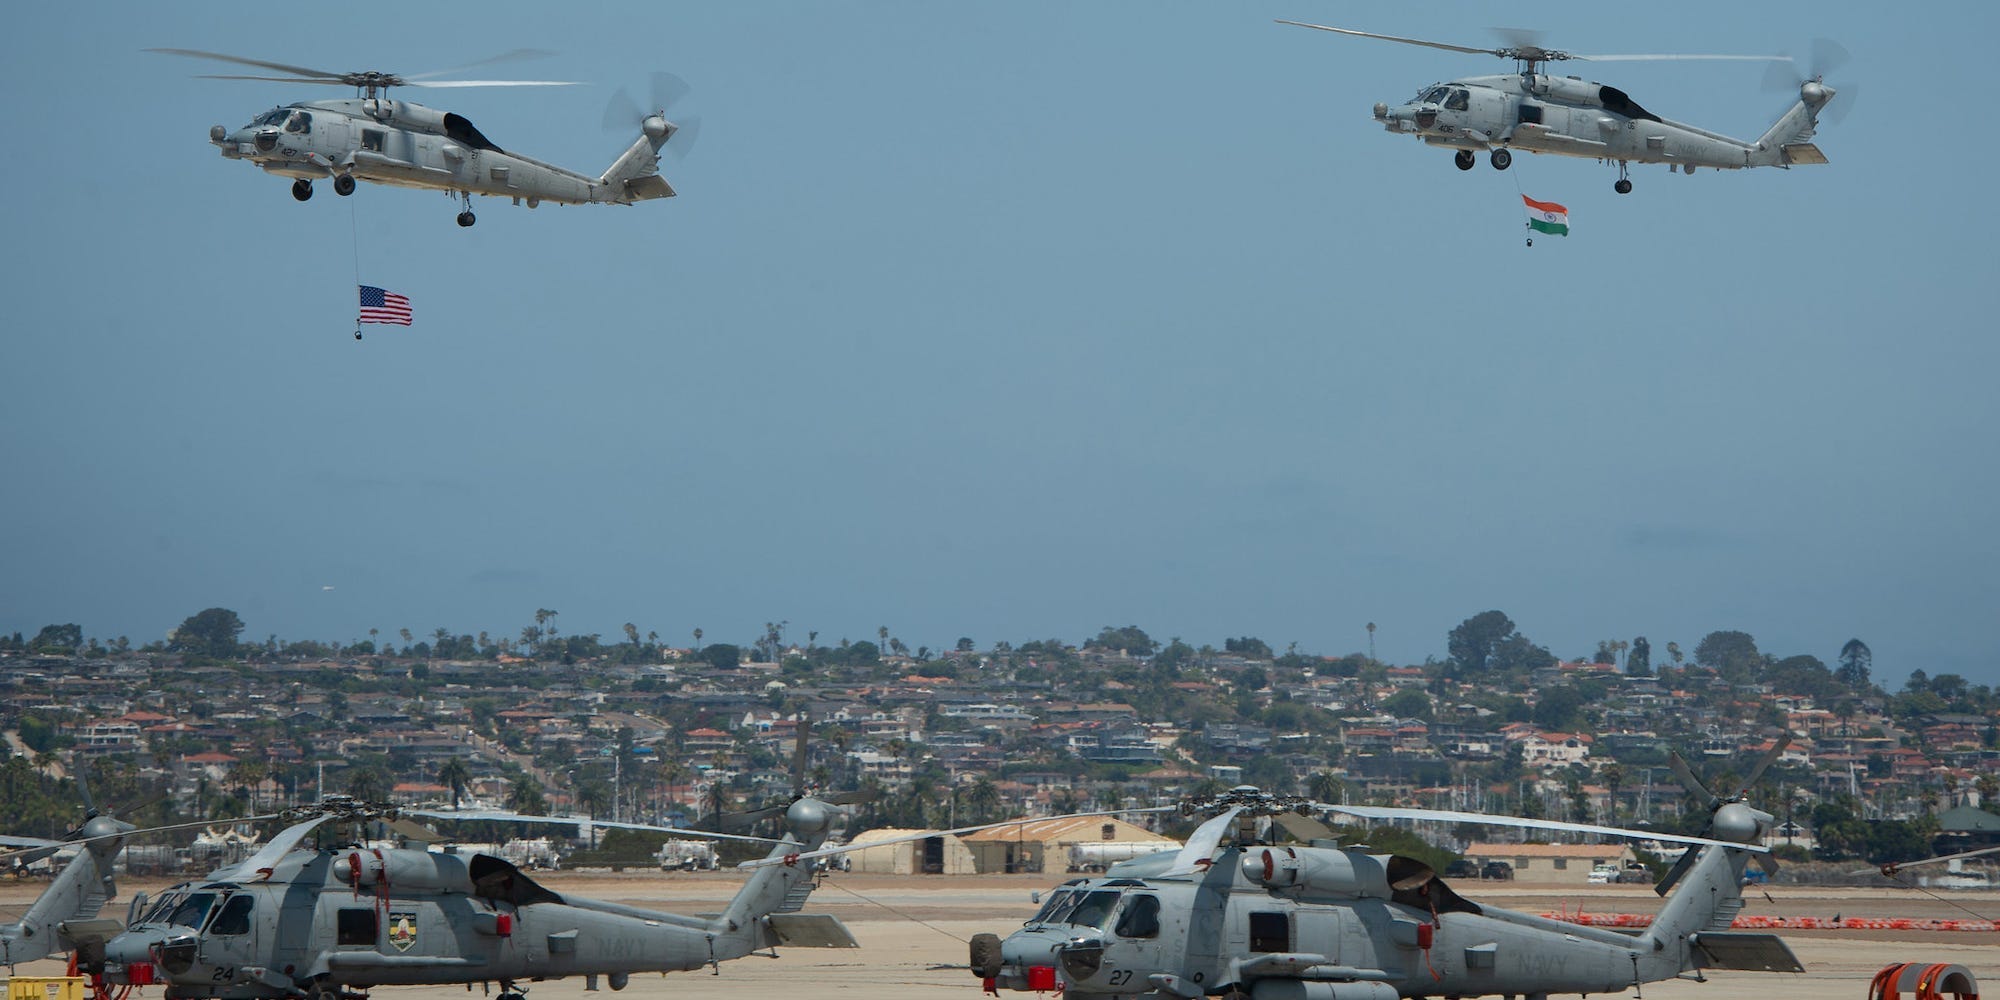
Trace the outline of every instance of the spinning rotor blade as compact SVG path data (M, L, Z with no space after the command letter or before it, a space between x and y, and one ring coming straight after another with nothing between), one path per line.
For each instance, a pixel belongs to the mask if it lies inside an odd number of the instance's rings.
M274 62L252 59L207 51L175 48L152 48L145 51L199 58L203 58L279 71L303 77L320 78L312 82L340 82L346 74L312 69ZM255 77L245 79L265 79Z
M440 80L422 81L405 79L399 86L440 89L449 88L492 87L548 87L581 85L575 81L486 80Z
M1372 33L1356 30L1282 19L1277 19L1277 23L1360 37L1370 38L1469 54L1480 54L1505 55L1501 50L1470 47L1405 37Z
M476 68L504 63L544 58L554 55L553 51L548 50L523 48L514 50L449 69L410 75L406 80L421 80L460 73Z
M664 147L665 151L677 161L684 160L692 148L700 133L701 117L691 115L676 123L674 132Z
M1790 63L1792 57L1781 55L1684 54L1599 54L1585 55L1577 54L1566 58L1584 61L1613 62L1656 61L1762 61Z
M202 79L259 81L294 83L305 83L335 85L344 85L345 81L338 78L303 78L245 75L215 74L198 74L193 78Z

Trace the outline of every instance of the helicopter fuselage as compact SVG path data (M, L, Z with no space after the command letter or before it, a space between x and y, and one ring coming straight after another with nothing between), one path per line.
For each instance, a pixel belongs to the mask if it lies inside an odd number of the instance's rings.
M735 905L722 918L694 917L560 895L539 885L506 861L485 855L457 856L406 850L293 852L265 878L219 878L176 885L142 908L136 901L130 926L104 945L104 976L110 984L165 984L168 998L334 998L340 990L362 990L378 985L494 982L604 975L615 990L633 973L693 970L776 944L762 908ZM781 900L803 873L773 871L770 893Z
M1394 1000L1398 997L1615 993L1697 967L1692 934L1656 937L1580 926L1469 902L1413 859L1332 848L1249 847L1224 849L1206 869L1188 877L1113 877L1065 882L1025 926L983 953L975 939L972 970L992 988L1042 992L1062 988L1066 995L1186 1000L1218 995L1236 1000ZM1724 902L1734 893L1717 891L1714 911L1700 891L1672 918L1713 935L1736 911ZM1731 889L1744 864L1740 853L1710 858L1706 875Z
M645 119L640 139L602 176L594 178L500 148L460 115L386 97L306 102L273 109L234 131L213 125L209 139L226 158L250 161L268 172L304 182L333 177L337 193L351 193L354 179L398 186L509 198L533 208L545 201L561 204L624 203L673 196L674 190L655 171L657 150L675 128L658 115Z
M1617 88L1567 76L1536 73L1469 77L1428 87L1407 102L1393 106L1377 103L1373 117L1392 133L1412 135L1428 144L1471 152L1508 149L1619 162L1664 163L1686 173L1700 167L1727 169L1826 162L1811 142L1811 115L1832 96L1833 90L1815 82L1802 86L1800 106L1757 141L1748 142L1663 118L1647 110ZM1805 109L1804 129L1788 126L1801 108ZM1460 167L1469 167L1470 159L1460 158Z

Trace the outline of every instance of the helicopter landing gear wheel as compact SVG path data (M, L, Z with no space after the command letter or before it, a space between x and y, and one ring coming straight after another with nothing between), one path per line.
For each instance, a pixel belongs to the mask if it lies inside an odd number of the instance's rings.
M343 197L351 195L356 187L356 182L351 175L342 174L335 177L332 186L336 194Z
M1490 161L1494 169L1504 171L1510 167L1512 159L1511 152L1505 149L1494 149L1491 154Z
M306 989L305 1000L341 1000L341 991L336 985L322 978L311 983Z
M477 219L471 209L470 192L466 191L455 192L462 203L462 210L456 217L457 224L461 227L472 227Z
M312 198L313 188L311 181L302 178L295 180L291 188L292 196L298 201L303 202Z
M1620 194L1629 194L1633 187L1629 179L1621 179L1614 183L1614 190Z
M1454 162L1458 169L1463 171L1472 169L1477 160L1471 150L1459 150L1454 157Z
M469 211L463 211L456 216L456 222L461 227L470 227L474 225L476 221L476 217L473 212Z
M1002 969L1001 942L997 935L988 933L974 935L970 942L970 969L975 976L984 979L997 977Z

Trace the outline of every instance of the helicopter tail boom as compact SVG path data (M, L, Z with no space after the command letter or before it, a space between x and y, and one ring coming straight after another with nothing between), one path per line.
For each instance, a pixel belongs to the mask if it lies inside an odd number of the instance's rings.
M1816 131L1819 111L1835 96L1836 90L1813 79L1800 86L1800 98L1759 138L1750 154L1751 166L1788 166L1795 164L1827 163L1827 159L1811 141Z
M640 136L605 172L598 181L599 200L627 204L635 202L675 196L674 190L658 173L659 151L677 129L658 115L646 119Z

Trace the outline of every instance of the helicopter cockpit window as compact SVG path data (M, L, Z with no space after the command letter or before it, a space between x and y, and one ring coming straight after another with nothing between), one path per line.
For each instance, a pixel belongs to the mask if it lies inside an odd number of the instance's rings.
M1468 109L1469 103L1469 94L1467 90L1460 88L1453 88L1444 104L1445 109L1462 111Z
M1128 897L1128 902L1122 911L1114 928L1115 935L1128 939L1155 938L1159 932L1159 901L1156 896L1144 893L1134 893Z
M1120 898L1120 894L1113 891L1098 890L1084 894L1073 910L1061 922L1078 926L1101 927Z
M176 907L166 922L171 925L200 928L216 898L214 893L198 892L189 895Z
M178 888L167 890L149 908L137 923L145 924L166 922L185 895L184 889Z
M1047 900L1029 923L1041 923L1054 922L1056 913L1067 909L1071 904L1076 894L1068 890L1064 890L1052 893Z
M287 119L285 125L285 131L293 133L309 133L311 125L311 116L303 111L294 111Z
M1432 88L1423 94L1420 100L1421 103L1443 103L1449 94L1449 88L1438 86Z
M209 929L211 935L240 935L248 933L251 926L250 917L254 907L254 897L246 893L239 893L229 898L218 913Z
M283 124L290 113L285 108L276 108L260 116L252 122L253 126L269 126Z

